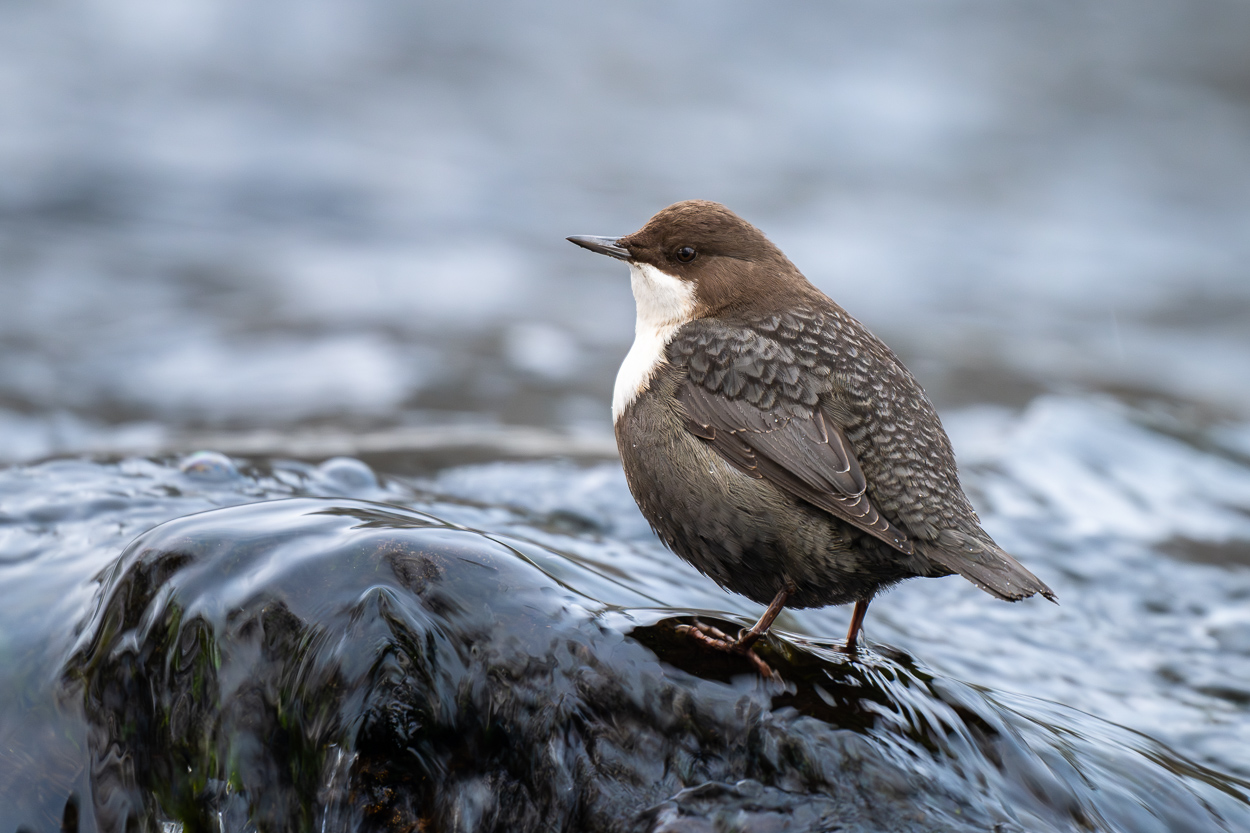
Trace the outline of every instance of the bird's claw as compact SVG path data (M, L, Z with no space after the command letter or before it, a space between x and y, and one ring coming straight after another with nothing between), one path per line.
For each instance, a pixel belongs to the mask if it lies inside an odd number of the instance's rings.
M762 676L767 679L772 679L777 676L775 671L754 652L752 645L755 640L747 642L742 639L742 635L749 632L743 629L735 639L714 626L705 624L696 620L692 625L681 624L675 627L676 632L685 634L707 646L723 651L740 655L750 660Z

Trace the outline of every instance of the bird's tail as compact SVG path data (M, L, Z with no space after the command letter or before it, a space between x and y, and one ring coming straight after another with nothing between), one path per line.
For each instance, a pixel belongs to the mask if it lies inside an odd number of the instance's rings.
M1056 603L1055 594L1048 586L986 536L980 537L953 530L942 530L936 542L921 545L922 553L932 561L964 577L983 590L1003 600L1016 601L1038 594Z

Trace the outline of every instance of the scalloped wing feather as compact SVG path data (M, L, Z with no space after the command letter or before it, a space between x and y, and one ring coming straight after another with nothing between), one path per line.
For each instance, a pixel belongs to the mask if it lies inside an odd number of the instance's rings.
M725 460L749 476L768 481L787 492L822 509L909 555L915 548L907 536L879 513L866 495L866 481L849 442L840 428L827 420L818 408L809 417L761 409L743 400L715 393L688 381L677 390L677 398L685 412L687 430L710 444Z

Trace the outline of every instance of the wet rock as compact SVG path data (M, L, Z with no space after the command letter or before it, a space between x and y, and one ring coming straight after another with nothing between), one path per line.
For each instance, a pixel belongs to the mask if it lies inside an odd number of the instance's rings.
M754 780L745 780L732 784L711 782L687 789L644 813L642 819L652 833L725 833L729 831L753 831L757 833L781 833L785 831L807 831L856 829L854 816L836 801L824 795L795 794L764 786ZM923 820L923 813L917 812L917 820Z
M1114 726L1086 740L972 688L930 676L904 655L867 654L854 663L823 645L770 638L761 650L782 679L763 681L741 658L706 651L673 630L687 616L659 611L620 611L560 584L506 544L418 512L356 500L304 498L231 507L173 520L138 538L104 578L96 607L62 673L65 702L81 703L86 716L90 797L80 806L81 830L154 830L177 821L186 830L812 831L1161 830L1178 818L1214 831L1250 823L1246 803L1228 782Z

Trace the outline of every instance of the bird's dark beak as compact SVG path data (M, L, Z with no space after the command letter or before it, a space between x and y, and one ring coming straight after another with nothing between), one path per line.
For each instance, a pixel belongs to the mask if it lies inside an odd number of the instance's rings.
M628 260L632 257L628 249L618 245L619 238L584 236L569 236L567 240L591 251L624 260Z

